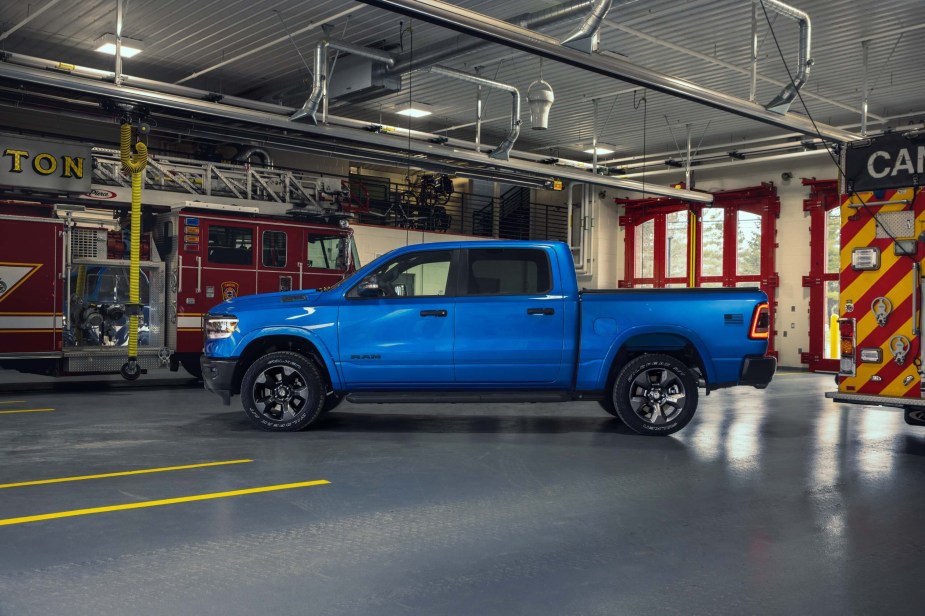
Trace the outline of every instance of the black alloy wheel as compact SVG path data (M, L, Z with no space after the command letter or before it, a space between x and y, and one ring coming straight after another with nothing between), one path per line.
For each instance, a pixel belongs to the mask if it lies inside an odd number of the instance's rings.
M263 430L272 431L296 431L308 427L321 413L325 403L326 393L320 372L313 361L298 353L285 351L271 353L260 358L252 364L245 374L241 386L241 393L244 409L250 420Z
M620 372L614 382L612 397L617 416L633 430L639 434L664 436L675 433L687 425L693 417L698 403L697 382L691 370L676 358L661 354L646 354L638 357L628 363Z

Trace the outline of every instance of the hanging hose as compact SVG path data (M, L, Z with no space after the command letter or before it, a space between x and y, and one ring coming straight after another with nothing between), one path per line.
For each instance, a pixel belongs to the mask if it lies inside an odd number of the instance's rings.
M130 248L129 313L128 360L121 370L122 376L128 380L136 380L140 375L140 370L137 364L138 322L140 311L140 299L139 294L141 226L141 198L142 172L147 163L147 146L139 141L135 146L136 154L131 153L132 128L130 123L122 122L120 129L120 157L123 173L131 173L132 185Z

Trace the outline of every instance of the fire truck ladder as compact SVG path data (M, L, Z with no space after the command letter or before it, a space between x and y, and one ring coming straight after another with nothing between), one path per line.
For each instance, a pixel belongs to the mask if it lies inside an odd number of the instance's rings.
M321 178L297 171L234 164L208 162L151 155L143 174L143 185L146 190L174 192L199 197L218 197L253 202L288 204L308 215L325 216L337 214L337 205L321 198L323 187ZM129 186L131 179L122 173L118 150L93 148L93 180L95 184Z

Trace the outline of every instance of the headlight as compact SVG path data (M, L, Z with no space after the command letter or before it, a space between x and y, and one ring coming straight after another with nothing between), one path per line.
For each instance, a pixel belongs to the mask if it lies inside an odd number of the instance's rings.
M204 329L206 338L208 340L224 339L230 337L236 329L238 322L236 317L225 315L218 315L216 316L207 316L205 320L205 325Z

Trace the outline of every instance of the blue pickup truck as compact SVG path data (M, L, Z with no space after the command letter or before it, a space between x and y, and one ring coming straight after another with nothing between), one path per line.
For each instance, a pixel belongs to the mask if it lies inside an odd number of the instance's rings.
M694 417L700 388L710 390L739 385L766 388L776 370L776 358L766 356L770 324L767 296L757 289L683 289L579 290L570 251L565 243L548 241L476 241L406 246L382 256L334 286L322 289L238 297L214 307L204 318L205 349L201 362L205 386L230 404L230 396L239 392L248 418L267 431L292 431L306 428L345 397L353 403L468 402L545 402L592 399L640 435L668 435L681 429Z

